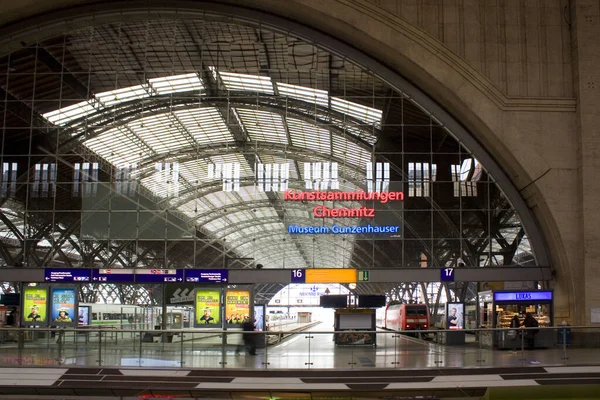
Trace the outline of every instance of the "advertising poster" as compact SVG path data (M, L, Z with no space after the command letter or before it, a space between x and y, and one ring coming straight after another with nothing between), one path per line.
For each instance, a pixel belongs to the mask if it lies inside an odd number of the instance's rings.
M336 344L341 345L375 345L375 335L371 333L366 333L356 332L349 330L348 332L338 333L335 334Z
M254 308L254 318L255 330L258 331L264 331L265 329L264 323L265 311L265 305L255 305Z
M220 290L214 290L196 289L195 296L195 326L198 327L216 328L221 325L220 314L220 298L221 294Z
M90 324L90 319L89 321L90 313L90 307L88 306L80 306L78 309L78 325L83 326L91 325Z
M464 329L464 303L447 303L446 320L446 325L447 329L454 330L460 330Z
M225 297L226 308L225 309L226 320L227 324L235 324L240 325L250 320L250 290L227 290Z
M23 294L23 308L22 313L24 325L47 325L47 288L29 287L25 287Z
M52 288L52 295L51 320L51 325L76 325L76 315L78 319L78 314L76 314L76 290L73 288Z

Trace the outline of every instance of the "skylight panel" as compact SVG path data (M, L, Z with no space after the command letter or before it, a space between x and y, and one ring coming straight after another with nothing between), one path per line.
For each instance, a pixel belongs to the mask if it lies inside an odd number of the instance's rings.
M194 160L192 161L188 161L180 165L180 174L182 178L191 183L195 185L201 185L208 182L206 178L208 171L206 163L202 160Z
M279 115L274 113L256 110L242 109L236 109L236 110L242 122L252 141L256 141L271 142L283 144L288 144L288 141L282 117Z
M164 77L149 79L148 81L152 89L159 95L191 91L199 91L204 90L204 85L196 73Z
M273 85L270 77L267 77L255 75L249 75L236 73L222 72L218 72L227 90L234 91L241 91L260 92L270 94L274 94Z
M241 210L243 211L238 211L226 214L227 218L234 224L236 224L243 223L247 221L251 221L255 220L254 214L250 211L246 210ZM230 226L230 228L235 228L232 226Z
M162 154L176 151L194 144L185 133L182 129L178 127L178 123L172 119L168 113L151 116L129 123L128 126L134 133L157 153Z
M266 193L256 190L254 186L241 186L237 194L243 201L248 202L254 202L268 199Z
M149 151L146 147L141 147L133 140L128 135L123 128L119 127L108 130L100 135L85 141L85 145L90 149L114 165L139 163L144 158L150 156Z
M87 101L80 102L73 105L61 108L57 110L42 114L43 117L52 123L56 125L65 125L73 121L87 116L92 114L96 112L97 110L92 101L85 100Z
M179 206L178 209L189 217L194 218L203 213L211 209L201 202L196 199L192 199L192 200L184 204Z
M143 85L138 85L114 90L100 93L95 96L98 100L102 102L105 106L111 106L119 104L125 102L133 100L147 98L151 96L148 90L148 86L145 84L141 84Z
M330 132L327 130L318 128L312 125L296 119L288 118L287 121L292 143L292 145L307 148L322 154L330 154L331 149Z
M275 209L271 207L262 207L255 210L257 211L253 214L258 218L262 218L277 217L278 215Z
M205 196L204 195L204 199L212 204L215 208L221 208L227 206L231 206L240 202L234 197L233 192L214 192L216 193L211 193Z
M382 111L377 109L372 108L356 103L341 99L336 97L331 97L331 108L334 110L345 114L369 124L373 124L378 126L381 122L382 115Z
M310 211L293 208L286 208L285 210L286 222L290 223L291 222L296 219L309 219L311 214L309 214L309 212Z
M215 107L199 107L191 109L174 111L173 112L182 125L193 137L200 145L209 145L219 143L230 142L234 141L234 137L226 125L221 115Z
M296 99L308 102L322 106L327 107L329 103L329 96L327 91L282 83L277 83L277 87L280 94L286 96Z
M240 163L240 178L254 177L254 173L252 169L249 165L247 159L241 154L229 154L217 156L210 157L212 163L216 164L221 163L221 164L228 163Z
M233 224L237 224L254 219L253 215L250 212L246 211L238 211L240 212L227 214L227 219Z
M220 218L207 223L203 225L204 228L212 232L216 231L223 228L227 226L227 221L223 220L225 219Z
M333 154L341 159L345 159L346 163L350 164L354 166L363 168L365 164L371 160L371 153L362 148L356 144L346 139L336 135L333 135L332 142L333 140Z
M257 233L263 234L270 230L266 226L261 224L260 226L253 226L247 227L243 229L238 230L238 232L242 234L245 237L250 237L248 236L259 234Z
M221 237L221 238L225 238L228 242L232 243L241 242L244 237L244 235L239 232L235 231Z

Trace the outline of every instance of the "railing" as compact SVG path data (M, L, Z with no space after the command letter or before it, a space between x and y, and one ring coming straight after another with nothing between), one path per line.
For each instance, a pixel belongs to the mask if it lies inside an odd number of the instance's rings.
M600 360L600 328L588 327L564 327L504 329L480 329L464 331L446 330L431 330L400 332L387 331L289 332L280 331L258 332L243 332L239 330L160 330L100 329L96 327L84 328L0 328L0 366L68 366L210 368L272 368L276 369L339 368L365 369L374 368L423 368L497 366L599 364ZM283 343L268 345L270 336L289 335ZM248 354L254 345L258 347L256 356ZM535 350L527 350L532 336ZM572 338L573 348L569 344L569 334ZM244 338L250 345L244 347Z

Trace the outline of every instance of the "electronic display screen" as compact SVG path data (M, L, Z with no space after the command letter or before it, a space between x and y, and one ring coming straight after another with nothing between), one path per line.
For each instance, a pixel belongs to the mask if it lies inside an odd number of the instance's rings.
M320 306L324 308L346 308L348 301L348 295L327 295L320 297Z

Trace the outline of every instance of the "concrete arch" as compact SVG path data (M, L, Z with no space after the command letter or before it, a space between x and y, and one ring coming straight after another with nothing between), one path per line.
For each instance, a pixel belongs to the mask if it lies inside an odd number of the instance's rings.
M539 264L551 264L558 270L560 302L556 315L569 317L569 310L581 315L573 298L575 291L575 259L570 259L578 248L565 242L573 239L559 229L560 223L574 217L558 204L572 204L578 195L571 184L559 193L566 180L574 179L569 171L574 165L571 155L567 162L545 154L547 147L535 145L544 139L546 132L572 131L575 124L575 100L570 98L514 98L506 95L466 62L422 30L366 1L348 0L331 0L337 3L306 0L283 2L272 0L257 0L252 5L255 9L236 15L237 6L246 4L240 0L227 0L219 3L179 1L170 3L168 7L153 1L108 2L95 0L90 6L74 7L85 2L79 0L58 0L43 2L27 1L9 5L1 14L4 22L22 20L48 11L62 11L31 19L26 32L17 24L7 25L1 32L0 53L5 53L22 41L30 42L45 35L121 17L134 18L136 10L145 10L144 15L181 16L189 13L213 10L245 19L257 19L318 43L338 53L343 51L346 56L366 66L395 87L409 92L416 101L434 114L435 118L459 136L461 141L487 166L495 165L492 171L510 199L524 198L520 205L515 205L532 239L542 238L541 231L548 242L549 256L543 240L533 243ZM570 153L574 146L567 139L559 139L555 147ZM399 74L408 79L403 81ZM295 23L280 17L292 19Z

